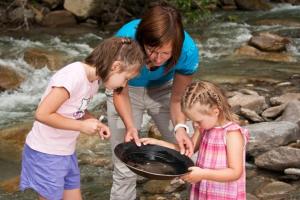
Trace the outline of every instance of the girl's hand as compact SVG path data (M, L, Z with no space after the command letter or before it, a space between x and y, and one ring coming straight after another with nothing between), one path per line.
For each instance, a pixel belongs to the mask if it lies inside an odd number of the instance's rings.
M109 128L109 127L104 124L100 122L99 123L98 127L101 127L97 129L99 129L98 132L99 135L102 140L107 139L111 136L111 134Z
M202 169L198 167L191 167L187 170L191 171L186 175L182 176L181 179L183 179L183 180L188 182L192 184L194 184L202 180L203 179L202 176L203 174L201 173Z
M159 140L158 140L154 138L142 138L140 139L141 143L143 143L145 145L152 144L159 145Z
M141 146L141 142L139 138L137 129L134 127L127 129L127 131L125 137L125 142L128 142L134 140L137 146Z
M82 120L82 125L80 131L84 133L89 135L93 135L97 133L98 133L98 130L99 132L101 128L100 124L102 124L97 120L99 119L92 118L88 119Z

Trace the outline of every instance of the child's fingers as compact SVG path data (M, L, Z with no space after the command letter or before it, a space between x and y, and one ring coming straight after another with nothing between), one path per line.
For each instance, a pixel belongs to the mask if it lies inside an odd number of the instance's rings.
M100 131L98 133L102 141L103 139L104 141L103 131L100 127Z
M149 144L150 141L149 138L140 138L140 142L144 144L145 145Z

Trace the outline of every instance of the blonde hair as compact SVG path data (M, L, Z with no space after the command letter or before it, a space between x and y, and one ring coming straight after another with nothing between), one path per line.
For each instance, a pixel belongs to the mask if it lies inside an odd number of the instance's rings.
M207 105L211 108L215 105L220 111L219 117L219 121L225 121L225 120L238 122L238 116L231 111L231 106L230 106L224 93L218 86L210 82L206 81L199 81L192 83L186 88L185 92L181 101L181 106L184 113L187 109L191 108L194 104L199 103L202 105Z

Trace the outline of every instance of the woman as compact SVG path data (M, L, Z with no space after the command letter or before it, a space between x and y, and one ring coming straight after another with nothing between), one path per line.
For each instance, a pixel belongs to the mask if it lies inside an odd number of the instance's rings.
M124 87L121 91L115 91L113 95L109 95L107 106L108 114L108 124L112 133L111 140L112 150L120 143L127 141L134 140L138 146L141 144L137 131L141 128L143 112L147 111L157 126L162 135L164 140L171 142L175 142L175 138L180 146L181 153L191 156L193 152L193 145L188 135L188 127L185 125L186 119L180 108L180 100L186 86L191 82L193 74L197 71L199 60L197 46L189 35L183 29L181 17L178 11L170 5L161 4L150 7L144 15L142 19L134 20L123 26L116 34L119 37L129 37L137 40L140 45L144 50L147 60L147 64L141 69L140 75L129 81L128 86ZM110 200L130 200L136 198L136 175L129 170L124 164L113 155L114 168L113 175L113 183Z

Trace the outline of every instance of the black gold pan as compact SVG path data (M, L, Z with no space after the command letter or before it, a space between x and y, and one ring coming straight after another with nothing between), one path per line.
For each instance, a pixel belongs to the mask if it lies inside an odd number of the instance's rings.
M194 165L193 161L188 157L184 155L181 155L178 151L164 147L156 145L143 145L139 147L133 142L129 142L127 143L122 143L116 146L114 150L116 156L123 162L127 165L127 167L137 174L150 179L162 180L165 179L170 179L184 175L189 172L188 168Z

